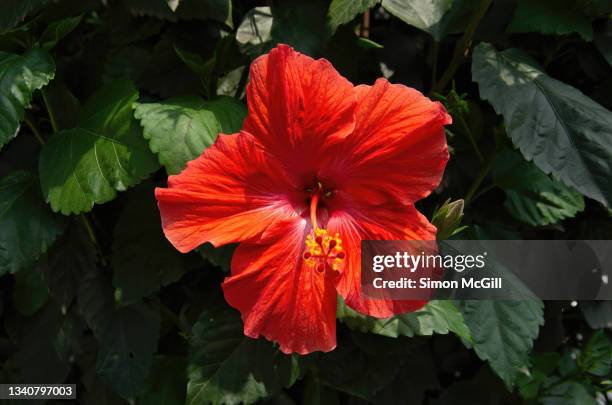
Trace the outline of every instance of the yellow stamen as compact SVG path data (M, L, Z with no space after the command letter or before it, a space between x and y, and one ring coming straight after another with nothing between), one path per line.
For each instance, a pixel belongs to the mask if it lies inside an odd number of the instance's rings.
M322 271L326 269L330 269L334 271L339 271L346 255L342 250L342 241L337 232L333 237L329 235L328 230L318 227L314 229L314 236L310 233L305 240L306 250L304 254L304 260L309 267L315 267L318 271Z

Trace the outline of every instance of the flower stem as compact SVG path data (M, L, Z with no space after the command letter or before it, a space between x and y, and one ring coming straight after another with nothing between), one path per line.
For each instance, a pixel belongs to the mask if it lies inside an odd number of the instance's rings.
M432 87L432 93L440 93L448 84L454 76L459 67L463 64L469 52L474 34L482 18L485 14L493 0L480 0L479 6L469 23L467 28L462 37L456 45L454 51L452 59L449 65L439 81Z
M474 180L467 193L464 199L464 210L468 205L473 199L475 195L483 181L486 177L491 169L494 158L495 157L491 157L487 163L483 166L477 176Z
M481 164L484 164L485 160L472 134L472 133L465 120L462 113L458 113L457 116L459 122L466 134L479 160Z
M360 37L365 38L369 38L370 34L370 11L368 8L363 14L362 19L362 23L360 29Z
M432 70L431 81L430 86L432 91L435 84L437 79L437 68L438 60L439 46L439 42L435 40L433 40L432 49L431 47L432 59Z
M89 237L93 244L100 253L101 255L101 248L96 237L95 232L93 226L87 217L84 213L83 213L79 215L85 227Z
M47 110L52 128L54 133L57 133L59 128L57 122L56 116L52 106L48 99L47 90L45 88L41 89L41 90L43 101Z
M40 144L41 146L45 144L45 141L40 130L32 118L27 112L24 117L24 121L26 124L30 129Z

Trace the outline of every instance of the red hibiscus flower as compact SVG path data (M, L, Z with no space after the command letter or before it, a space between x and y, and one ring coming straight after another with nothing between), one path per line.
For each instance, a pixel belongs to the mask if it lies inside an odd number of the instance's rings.
M361 295L360 240L435 240L436 228L414 207L414 202L425 197L438 185L449 157L443 127L452 121L441 104L430 100L416 90L380 79L372 86L354 86L337 72L326 59L315 60L281 44L268 54L252 62L247 92L248 114L240 134L220 135L215 143L178 175L168 177L168 188L157 188L156 194L166 237L180 252L187 252L206 242L217 246L240 241L233 256L230 275L223 283L224 295L229 304L241 312L245 334L251 337L263 336L278 343L283 353L333 350L336 344L336 314L337 294L341 295L349 307L377 318L420 309L426 302L369 299Z

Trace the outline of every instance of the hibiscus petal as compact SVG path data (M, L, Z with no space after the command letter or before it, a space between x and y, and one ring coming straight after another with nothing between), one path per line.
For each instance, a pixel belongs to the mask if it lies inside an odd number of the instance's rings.
M399 84L391 84L385 79L380 79L372 86L359 86L355 88L358 100L355 130L335 152L331 163L327 164L330 178L335 178L341 188L361 201L376 204L383 203L391 199L405 204L412 203L427 196L439 183L449 156L443 126L452 122L451 118L439 102L433 102L416 90Z
M305 238L311 227L306 220L296 217L295 219L276 226L268 232L269 238L254 243L246 242L240 244L234 254L232 261L232 276L225 279L223 287L225 297L228 303L242 313L245 335L255 338L262 335L268 339L279 343L282 352L304 354L316 351L330 351L336 347L336 292L333 278L327 273L318 271L314 268L306 266L302 257L305 244Z
M347 256L347 262L336 286L338 293L342 295L347 305L360 313L380 318L386 318L394 315L417 310L424 306L427 301L423 300L407 300L373 299L367 297L362 294L361 279L361 240L410 240L435 241L436 229L413 205L393 205L371 208L363 207L349 211L334 211L328 224L329 231L333 233L338 232L343 242Z
M168 188L157 188L155 192L161 214L163 231L170 242L181 252L187 252L206 242L210 242L217 246L257 237L276 221L295 215L291 202L290 187L279 163L264 153L249 134L242 133L233 135L219 135L216 142L199 157L189 163L184 171L168 178Z
M288 165L296 175L302 175L312 167L325 144L347 136L352 132L355 124L354 117L356 101L353 85L339 74L326 59L315 60L297 52L285 45L279 45L268 53L258 58L251 64L250 81L247 88L248 114L243 129L253 134L264 147Z

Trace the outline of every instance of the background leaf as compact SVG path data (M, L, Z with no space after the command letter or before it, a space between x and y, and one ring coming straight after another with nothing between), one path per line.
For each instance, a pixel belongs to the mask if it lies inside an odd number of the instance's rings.
M244 336L242 323L237 313L233 310L226 309L219 312L203 312L193 329L193 335L190 341L190 350L188 372L187 405L206 404L226 404L251 403L270 396L279 391L282 387L292 385L299 371L296 358L281 353L268 342L262 339L255 340Z
M612 113L587 97L579 91L546 75L534 60L515 48L498 53L491 44L480 44L474 52L472 70L473 79L478 82L481 96L492 104L496 111L503 116L506 128L514 144L519 148L526 159L531 160L543 171L552 175L583 194L608 206L612 204L612 184L609 180L612 158L612 145L609 141L609 129L612 125Z
M63 218L53 214L43 200L39 188L38 179L33 175L22 171L13 173L0 180L0 275L7 273L15 273L21 270L33 267L36 261L62 232L64 228Z
M272 44L284 43L293 46L296 50L310 55L320 53L331 34L327 25L327 4L319 0L315 0L307 3L295 3L287 2L281 3L271 9L273 18L271 32Z
M119 291L121 305L136 301L158 290L163 286L170 284L179 280L186 270L188 264L187 257L176 251L160 232L161 224L159 213L153 195L153 189L148 187L142 187L130 196L130 202L120 217L115 228L112 249L112 263L114 270L113 284Z
M49 2L49 0L7 0L3 2L2 8L2 12L0 15L0 33L6 32L12 29L25 19L27 15L33 12Z
M463 308L465 321L471 331L473 348L480 358L487 361L491 367L502 379L509 388L513 386L521 369L528 366L528 355L533 346L534 339L538 336L539 328L544 322L543 315L543 304L540 300L504 301L482 300L484 301L465 301Z
M41 259L39 265L42 270L50 295L59 304L66 308L71 304L76 295L85 274L96 269L98 258L96 249L87 233L82 225L82 221L73 221L64 234L49 250L47 255Z
M82 16L75 16L77 17L68 18L57 21L49 25L42 34L39 40L41 47L46 49L50 49L56 46L59 41L71 32L78 26L82 19Z
M153 361L153 355L157 348L160 324L159 314L140 303L115 309L112 289L109 282L98 271L92 271L87 273L80 287L78 298L80 312L93 332L100 345L96 362L96 370L99 375L110 384L117 393L127 399L133 399L142 392L148 373Z
M51 303L43 307L32 319L21 320L21 340L22 344L14 353L14 360L20 369L23 380L41 384L50 383L62 383L67 376L72 366L67 360L59 355L55 346L55 341L60 332L63 316L58 305ZM45 335L45 339L41 339L41 335Z
M184 357L174 356L159 356L155 358L149 375L147 378L144 394L139 398L139 402L145 403L149 405L184 405L186 393L186 361Z
M590 18L582 13L583 9L578 2L571 0L519 0L517 8L513 19L508 28L509 32L517 33L528 32L540 32L546 34L565 35L563 34L577 33L585 39L589 41L593 39L593 33Z
M13 290L13 302L17 310L24 315L29 316L35 313L44 305L48 298L49 292L41 271L35 268L30 268L15 274L15 286Z
M54 77L55 71L54 63L51 57L44 49L34 49L22 55L18 55L0 51L0 148L18 134L19 123L24 117L24 110L30 102L34 91L43 87Z
M560 182L553 180L530 162L525 161L518 152L506 150L497 159L492 171L493 182L503 189L506 194L506 199L504 206L509 213L519 220L534 226L541 226L556 223L564 219L573 217L585 208L583 196Z

